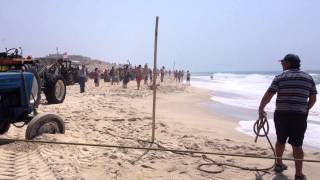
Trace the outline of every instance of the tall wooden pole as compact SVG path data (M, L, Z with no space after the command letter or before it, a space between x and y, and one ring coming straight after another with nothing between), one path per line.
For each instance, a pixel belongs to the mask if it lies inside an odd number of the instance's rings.
M153 106L152 123L152 141L151 141L153 144L155 137L155 119L156 101L156 93L157 85L156 87L157 71L157 47L158 29L158 24L159 18L160 17L156 16L155 32L154 49L154 60L153 77Z

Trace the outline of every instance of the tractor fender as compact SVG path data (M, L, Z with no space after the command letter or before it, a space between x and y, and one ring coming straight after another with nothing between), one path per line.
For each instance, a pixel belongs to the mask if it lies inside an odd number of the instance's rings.
M33 74L34 75L31 94L30 97L30 103L32 103L35 108L37 108L40 102L41 96L41 84L39 75L36 70L36 67L30 64L26 64L23 66L23 70L26 72L29 72Z
M59 116L54 114L46 113L43 113L36 115L28 124L25 135L26 140L30 140L44 133L48 133L52 134L59 133L64 134L65 132L65 127L63 119Z

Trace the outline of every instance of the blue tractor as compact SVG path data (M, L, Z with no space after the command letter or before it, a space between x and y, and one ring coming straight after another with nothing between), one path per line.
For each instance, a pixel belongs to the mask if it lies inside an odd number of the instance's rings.
M39 84L38 84L37 88L39 88L38 94L34 94L35 96L35 107L40 103L41 96L41 92L43 92L46 98L48 104L58 104L63 103L66 95L66 81L61 72L61 64L58 62L52 62L48 64L41 61L32 59L30 56L25 59L22 55L22 48L12 48L7 50L4 52L0 52L0 73L4 72L15 71L20 71L31 72L34 74L35 78L39 80Z
M22 69L3 72L0 72L0 134L6 133L9 129L12 124L17 127L21 127L27 124L28 125L26 130L25 137L27 139L32 139L41 134L46 133L64 133L65 129L64 124L62 118L54 114L44 113L37 114L37 107L39 104L39 98L41 89L40 86L40 79L36 71L31 68L28 69L29 72L25 71L27 70L23 68Z

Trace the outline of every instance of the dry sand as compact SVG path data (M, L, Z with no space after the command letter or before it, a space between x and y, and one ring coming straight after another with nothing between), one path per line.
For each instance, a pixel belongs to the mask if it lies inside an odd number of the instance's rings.
M198 155L184 155L167 152L161 152L126 149L103 148L79 146L29 144L21 143L13 143L0 146L0 179L121 179L125 180L156 179L209 179L240 180L262 179L266 180L277 179L293 179L295 165L291 162L286 162L289 166L289 170L277 175L272 170L267 173L245 171L230 167L225 167L223 173L213 174L197 170L198 164L209 163ZM110 83L101 82L100 87L93 87L93 81L88 81L85 93L80 94L78 85L67 87L67 96L63 104L55 105L47 105L44 99L39 108L39 112L48 112L57 114L65 119L66 134L44 134L37 139L44 140L104 144L150 147L149 142L151 138L152 116L152 91L143 85L141 90L136 90L135 81L130 82L128 89L124 89L119 85L110 86ZM207 91L171 82L162 83L157 93L156 136L155 142L163 147L174 149L205 151L228 153L238 153L250 155L273 156L265 139L260 139L257 144L253 143L254 138L240 133L235 130L238 125L237 120L231 119L224 115L213 112L205 106L210 100ZM208 155L215 161L251 167L270 167L274 161L257 159ZM320 176L320 165L313 163L305 163L304 170L310 180L317 180ZM19 138L24 139L25 127L20 129L12 127L8 133L0 137ZM320 151L308 150L305 157L309 159L320 159ZM202 166L207 170L219 170L223 167L214 166ZM290 149L285 152L286 157L291 157ZM156 144L151 147L158 147Z

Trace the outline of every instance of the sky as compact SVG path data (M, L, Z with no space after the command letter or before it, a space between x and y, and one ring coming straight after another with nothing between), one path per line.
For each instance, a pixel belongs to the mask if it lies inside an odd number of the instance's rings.
M168 69L177 68L195 72L222 71L255 71L282 70L278 60L282 58L288 53L294 53L300 56L303 70L320 70L319 54L320 42L320 1L316 0L181 0L75 0L58 1L54 0L1 0L0 13L0 50L4 51L4 48L22 47L26 56L30 55L37 57L55 53L58 46L60 53L76 54L106 61L124 63L128 60L133 64L142 64L147 63L150 67L153 63L155 17L159 16L158 48L157 65L164 66Z

